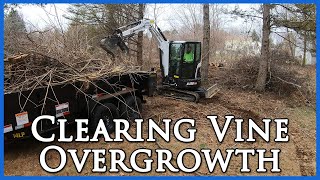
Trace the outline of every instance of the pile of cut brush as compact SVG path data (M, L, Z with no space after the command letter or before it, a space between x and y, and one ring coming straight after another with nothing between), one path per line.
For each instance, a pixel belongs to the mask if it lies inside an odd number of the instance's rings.
M315 67L304 67L299 64L296 59L291 59L291 57L280 51L272 51L270 54L270 64L268 68L268 74L266 84L266 91L272 92L281 97L288 100L291 105L310 105L315 107L316 99L315 74ZM254 89L255 84L259 69L259 63L260 57L259 56L255 57L246 57L239 60L234 63L232 67L228 68L221 77L223 80L223 85L226 87L231 89L238 88L250 90Z
M7 95L7 93L19 92L39 88L52 86L60 84L66 84L76 82L92 82L109 76L125 74L134 72L138 70L137 67L131 66L114 66L111 61L99 59L91 59L80 61L73 63L73 61L67 62L34 52L26 54L19 54L14 56L8 57L4 60L5 66L4 91Z

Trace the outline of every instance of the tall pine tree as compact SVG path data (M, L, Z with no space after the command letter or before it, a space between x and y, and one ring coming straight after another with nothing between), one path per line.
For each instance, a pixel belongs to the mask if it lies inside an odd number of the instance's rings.
M4 31L5 49L5 54L8 55L16 53L23 51L26 40L26 32L27 34L25 23L22 17L16 9L12 8L11 8L8 13L5 17L5 23L4 21L5 26Z

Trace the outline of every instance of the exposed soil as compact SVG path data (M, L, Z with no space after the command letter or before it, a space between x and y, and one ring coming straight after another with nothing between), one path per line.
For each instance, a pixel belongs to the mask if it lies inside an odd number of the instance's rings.
M241 156L235 156L231 159L229 169L223 174L219 166L216 167L213 173L209 173L204 162L196 173L173 173L169 171L162 173L155 172L156 163L157 161L156 156L151 156L154 161L152 171L145 174L135 172L127 173L121 171L117 173L92 173L93 158L91 154L82 173L77 173L76 169L71 161L70 154L68 158L67 166L56 175L113 175L117 176L122 175L188 175L253 175L314 176L316 173L316 146L315 139L316 125L315 110L313 107L305 105L293 106L288 103L290 97L283 98L272 92L260 93L243 89L234 89L222 86L220 92L213 99L202 100L198 103L192 103L168 98L160 96L150 97L146 98L147 102L143 106L143 112L142 116L146 121L149 117L158 122L165 118L173 119L173 123L180 118L192 118L196 120L196 124L197 132L196 141L191 143L182 143L178 141L171 134L171 140L168 144L161 138L154 142L129 143L126 141L119 143L106 143L102 139L97 143L80 143L76 142L68 143L62 143L56 142L52 143L60 146L65 149L71 148L81 150L85 148L124 149L129 156L134 150L141 148L152 149L155 154L155 149L164 148L171 150L175 157L182 150L186 148L192 148L199 151L202 149L209 148L213 150L220 149L225 156L225 150L229 148L263 148L267 149L267 156L271 155L269 150L275 148L281 149L280 158L280 167L282 171L279 173L270 173L271 163L266 164L268 172L263 174L255 172L258 166L258 156L253 156L249 158L250 173L240 173L241 165L242 161ZM275 138L275 124L271 123L271 133L270 142L266 143L262 138L256 135L257 142L250 142L238 143L234 142L236 125L232 123L227 134L222 143L219 143L214 133L210 121L205 117L208 115L218 115L218 121L221 126L224 120L224 116L231 114L238 118L244 119L244 125L242 133L245 139L248 135L247 128L249 118L253 119L261 128L263 125L262 118L289 118L289 131L290 141L286 143L276 143L272 140ZM43 148L49 145L48 143L41 143L30 139L20 143L5 147L5 162L4 171L5 175L52 175L44 171L39 164L39 155ZM47 156L48 163L52 166L57 166L59 162L59 158L58 154L54 152L50 152ZM220 69L216 69L213 74L210 74L211 80L219 83L219 79L223 79L224 70ZM185 156L184 163L189 167L193 165L194 161L192 157ZM143 166L146 156L139 156L137 164ZM135 136L136 125L134 123L130 130L130 135ZM106 159L107 169L110 169L110 155L106 154ZM143 125L143 137L147 138L147 124ZM187 135L186 130L189 125L183 125L181 131L183 135ZM69 128L69 134L75 134L74 128ZM125 161L125 165L129 166L129 158L127 157ZM174 167L177 164L173 162ZM173 130L173 126L169 128Z

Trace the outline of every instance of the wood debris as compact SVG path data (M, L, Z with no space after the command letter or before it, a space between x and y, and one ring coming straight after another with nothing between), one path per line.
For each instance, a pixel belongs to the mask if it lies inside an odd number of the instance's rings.
M112 61L97 59L91 59L75 62L73 61L67 62L38 53L33 52L26 54L20 54L8 57L4 60L5 66L4 91L7 93L19 92L39 88L47 87L48 85L53 86L59 84L63 84L72 83L76 81L86 82L93 81L115 75L130 73L137 71L137 68L132 66L119 66L113 65Z

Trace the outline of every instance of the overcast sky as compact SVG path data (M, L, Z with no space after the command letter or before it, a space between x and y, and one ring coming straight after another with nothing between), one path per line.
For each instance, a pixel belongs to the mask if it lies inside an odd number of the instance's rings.
M20 5L20 13L22 14L25 21L28 29L42 29L49 26L54 23L57 27L59 21L66 28L69 21L62 16L68 14L67 9L71 4L48 4L43 7L28 5ZM181 9L181 4L158 4L155 6L159 9L157 13L158 14L157 21L158 26L163 30L168 30L172 29L172 25L178 22L176 17L177 9ZM222 28L228 31L233 30L237 30L244 33L250 29L254 28L258 30L262 27L260 24L245 23L243 19L231 19L227 17L224 17L225 22ZM147 11L145 17L147 18L154 19L153 15L153 11L155 4L147 4ZM257 8L260 4L237 4L241 9L246 10L252 8ZM228 8L233 8L236 4L224 4ZM56 13L59 17L57 19Z
M43 6L43 7L31 5L19 5L19 10L23 17L26 23L28 30L33 29L43 29L53 24L57 27L62 23L63 28L67 28L69 21L63 17L65 14L69 14L67 10L70 4L48 4ZM245 22L245 20L240 18L231 18L230 15L223 15L223 22L221 29L228 32L232 33L236 32L249 37L254 28L261 38L262 21L258 21L254 23L250 22ZM172 30L174 25L176 27L179 22L179 18L177 18L177 11L181 10L181 4L156 4L157 10L158 8L157 17L157 24L163 31L168 30ZM243 10L249 10L253 8L255 9L259 8L260 4L223 4L224 7L228 9L232 9L236 6ZM151 4L147 4L145 18L154 19L153 12L155 4ZM275 43L280 43L283 39L277 35L272 32L271 37Z
M28 28L32 28L34 25L34 28L40 28L42 29L48 26L53 23L57 25L57 18L56 14L57 14L59 18L59 22L61 22L61 24L67 25L69 21L62 16L66 14L68 14L67 9L69 6L69 4L59 4L51 5L53 4L49 4L47 5L42 6L44 7L29 5L21 5L19 10L23 17L26 23Z

